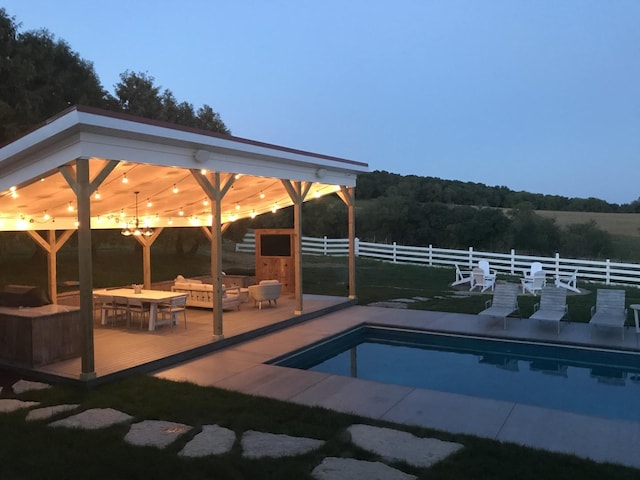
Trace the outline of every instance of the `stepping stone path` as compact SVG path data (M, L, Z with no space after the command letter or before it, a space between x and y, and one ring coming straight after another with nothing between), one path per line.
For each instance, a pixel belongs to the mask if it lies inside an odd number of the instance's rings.
M159 448L164 448L173 442L180 436L190 431L192 427L184 424L157 420L145 420L139 423L133 424L124 439L127 443L138 446L151 446Z
M32 421L45 420L50 418L58 414L77 409L80 406L77 404L64 404L62 405L44 407L32 410L27 414L26 419L28 421Z
M376 454L386 461L403 461L413 466L422 467L428 467L461 449L463 445L457 443L447 442L432 438L420 438L409 433L392 429L363 425L351 425L347 430L351 437L351 441L359 447Z
M51 423L50 426L93 430L94 429L106 428L114 425L131 421L134 418L129 415L114 409L107 408L105 409L90 409L77 414Z
M411 480L417 477L383 463L403 462L414 467L426 468L458 451L463 445L431 438L421 438L403 431L360 424L348 426L347 432L353 444L378 456L380 461L366 461L350 458L327 457L312 470L312 477L317 480L348 480L356 478L367 478L381 480ZM242 456L249 459L290 457L304 454L322 447L326 441L316 439L261 432L248 430L241 437ZM160 420L144 420L131 425L123 440L131 445L164 448L192 430L190 425ZM199 433L189 440L177 455L181 457L201 457L224 454L230 452L236 441L235 431L216 425L204 425ZM133 417L123 412L109 408L93 408L50 423L49 426L93 430L134 421ZM46 420L52 417L78 409L81 405L67 404L36 408L40 403L10 398L0 398L0 413L7 413L22 409L31 409L26 416L27 421ZM10 387L14 394L49 388L48 384L20 380Z
M23 401L15 399L0 399L0 413L7 413L22 409L30 408L34 406L39 405L39 402L35 402Z
M241 442L243 451L243 457L252 459L268 457L276 458L299 455L307 453L324 445L324 441L307 438L287 436L289 435L265 433L254 431L248 431L243 434Z
M204 425L201 432L185 445L185 446L178 454L179 456L190 457L202 457L212 455L218 455L227 453L231 450L236 439L235 431L216 425Z
M326 457L318 466L314 468L311 474L314 479L321 480L343 480L364 479L387 480L412 480L418 477L405 473L380 462L374 462L358 460L350 458L346 458Z

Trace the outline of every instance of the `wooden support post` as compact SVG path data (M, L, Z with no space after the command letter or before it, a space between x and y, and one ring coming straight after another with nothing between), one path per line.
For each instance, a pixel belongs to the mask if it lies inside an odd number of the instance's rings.
M89 159L79 157L76 161L76 175L78 215L78 244L80 307L83 340L82 345L81 368L81 379L86 380L96 378L93 329L93 297L92 266L90 197L91 191L89 179Z
M343 201L347 206L348 210L348 231L349 253L349 299L356 299L356 285L355 262L355 213L354 204L355 196L354 187L348 187L342 186L340 191L336 193Z
M151 248L153 244L157 239L164 227L154 228L154 232L150 237L139 236L133 237L139 242L143 249L143 284L145 289L151 289Z
M208 178L198 170L191 170L192 175L209 198L212 209L211 242L211 273L213 284L213 291L214 295L213 304L213 335L218 338L224 338L223 331L222 288L222 237L221 204L222 199L233 183L235 179L235 175L229 173L223 180L219 172L209 172Z
M302 231L302 204L311 187L312 183L306 182L283 180L281 181L293 202L294 212L294 261L295 283L295 298L296 304L294 314L299 315L303 314L302 262L301 253Z

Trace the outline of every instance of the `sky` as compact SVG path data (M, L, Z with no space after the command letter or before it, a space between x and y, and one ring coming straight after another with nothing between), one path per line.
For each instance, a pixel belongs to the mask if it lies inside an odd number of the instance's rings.
M185 0L179 1L0 0L0 6L21 25L19 31L46 28L92 64L103 86L112 93L123 71L143 72L155 79L155 85L172 91L177 100L191 102L195 109L207 103L218 113L235 136L367 163L370 169L507 187L513 190L582 198L593 197L616 203L631 203L640 196L640 0L365 0Z

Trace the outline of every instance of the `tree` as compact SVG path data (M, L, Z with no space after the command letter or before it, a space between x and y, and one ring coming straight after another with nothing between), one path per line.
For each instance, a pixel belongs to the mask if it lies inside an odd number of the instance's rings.
M569 225L564 229L562 237L562 253L566 256L573 256L577 258L604 258L608 256L612 253L612 244L611 237L609 233L597 227L596 222L592 220L586 223Z
M13 139L73 104L82 104L105 108L109 95L102 87L94 70L92 63L83 59L63 40L56 40L53 34L45 30L18 33L18 25L13 17L9 17L4 9L0 9L0 144Z

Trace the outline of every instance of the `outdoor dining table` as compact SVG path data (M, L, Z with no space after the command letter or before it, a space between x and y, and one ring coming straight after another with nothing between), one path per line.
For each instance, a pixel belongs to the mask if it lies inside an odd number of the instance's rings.
M157 323L157 319L158 305L177 297L184 296L184 293L161 290L142 289L139 293L135 293L134 288L108 288L106 289L93 290L94 297L109 299L115 296L130 299L140 300L149 304L149 331L155 330ZM103 310L101 322L104 326L107 320Z

